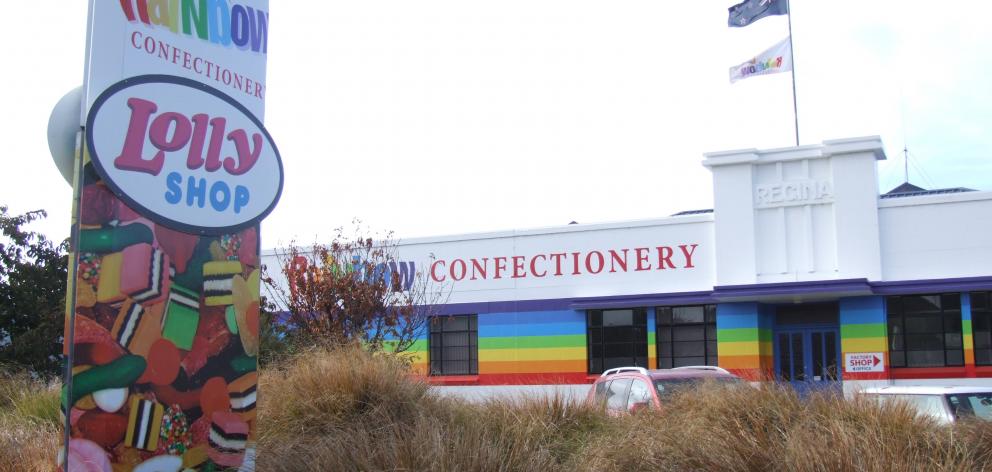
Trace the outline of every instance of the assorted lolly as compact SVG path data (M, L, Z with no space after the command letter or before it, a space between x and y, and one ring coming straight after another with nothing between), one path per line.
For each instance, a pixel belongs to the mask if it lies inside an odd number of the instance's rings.
M257 373L251 372L242 376L228 384L228 388L230 400L231 411L240 415L246 422L255 420L256 389L257 383Z
M164 320L162 326L162 336L172 341L177 347L187 350L191 348L200 316L199 294L184 288L177 284L173 284L170 292Z
M233 303L232 294L232 282L234 277L242 273L242 268L241 263L237 261L224 260L207 262L203 267L204 278L203 283L203 292L206 305L217 306L230 305Z
M133 354L146 355L154 342L162 336L161 330L163 305L159 304L147 306L129 300L123 304L111 330L111 334L119 344Z
M99 279L97 286L97 302L102 303L113 304L124 300L125 296L121 293L120 284L123 261L123 254L119 252L106 255L101 259L101 265Z
M121 252L124 261L121 271L120 290L135 302L145 304L155 304L163 300L169 293L170 282L169 275L169 258L163 251L148 244L144 243L127 247Z
M240 465L244 456L248 438L249 428L248 424L235 414L227 412L214 412L211 417L211 427L209 433L209 445L208 456L218 464L226 466L235 466Z
M73 360L72 377L62 394L63 411L71 423L67 460L72 471L80 464L95 465L97 470L219 470L238 467L254 441L258 331L258 233L254 226L230 235L193 235L151 222L120 201L100 181L90 181L84 186L80 203L83 225L78 238L79 262L75 269L75 310L71 344Z
M152 451L157 450L162 419L164 412L162 405L153 400L145 400L133 395L130 405L130 414L126 433L125 444L130 447Z

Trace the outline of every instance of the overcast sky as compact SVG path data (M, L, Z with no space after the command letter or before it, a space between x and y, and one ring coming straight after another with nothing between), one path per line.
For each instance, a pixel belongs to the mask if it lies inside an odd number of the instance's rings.
M767 18L743 29L726 27L728 1L455 0L293 1L271 1L266 124L280 148L287 174L281 203L261 227L264 248L293 239L308 243L359 217L369 225L407 237L659 217L712 205L710 173L700 165L703 153L728 149L782 147L794 144L790 74L755 77L730 85L727 70L787 36L786 16ZM792 1L801 143L810 145L828 139L881 134L889 160L879 165L882 192L902 182L904 144L911 151L910 182L929 188L960 186L992 191L992 3L985 1ZM5 65L0 76L0 136L7 151L0 201L16 213L39 208L49 211L49 220L33 227L58 240L68 235L71 192L51 161L45 130L51 109L63 94L82 83L86 1L72 0L41 8L37 2L5 2L5 27L0 29Z

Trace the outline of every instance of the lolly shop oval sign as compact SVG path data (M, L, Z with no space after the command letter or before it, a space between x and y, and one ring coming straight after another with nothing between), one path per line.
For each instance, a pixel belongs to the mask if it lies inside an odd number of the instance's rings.
M205 234L229 233L257 223L273 209L281 194L283 179L281 158L274 142L259 120L233 98L205 84L179 77L159 75L146 75L123 80L106 89L94 102L87 117L86 130L87 148L96 171L112 190L131 207L158 223L183 231Z

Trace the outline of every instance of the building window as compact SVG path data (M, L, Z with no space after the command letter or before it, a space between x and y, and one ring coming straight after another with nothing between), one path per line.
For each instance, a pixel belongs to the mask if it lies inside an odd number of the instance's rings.
M618 310L591 310L587 312L587 330L589 373L601 373L605 370L617 367L634 366L647 367L647 351L646 308Z
M972 292L970 295L971 299L973 335L974 343L975 365L992 365L992 292Z
M439 316L431 319L429 344L431 375L478 375L478 340L477 315L473 315Z
M669 368L693 365L718 365L716 326L716 305L703 305L699 306L657 307L657 347L659 368Z
M888 330L890 361L891 367L931 367L960 366L964 365L960 300L960 294L944 294L891 297L887 299Z

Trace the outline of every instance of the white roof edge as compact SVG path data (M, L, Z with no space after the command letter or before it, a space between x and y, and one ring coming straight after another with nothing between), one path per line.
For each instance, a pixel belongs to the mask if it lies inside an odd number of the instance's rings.
M931 205L940 204L992 200L992 191L973 191L965 192L927 195L905 196L903 197L879 199L878 204L879 209L884 208Z
M703 166L708 167L737 164L757 161L772 162L812 158L824 158L829 156L864 152L872 152L877 160L885 160L885 156L883 144L880 135L830 140L825 140L820 144L815 144L765 149L744 149L704 153Z
M397 244L403 246L407 245L474 240L493 239L561 233L566 233L660 226L709 223L714 221L714 213L704 213L691 215L671 216L658 218L582 224L575 224L499 231L457 234L408 238L394 238ZM261 256L269 256L276 255L281 248L270 248L261 251Z
M630 220L610 222L564 225L502 231L459 234L396 239L399 245L427 244L444 242L506 238L510 237L531 236L560 233L569 233L658 226L707 223L714 220L712 213L694 215L672 216L660 218Z

